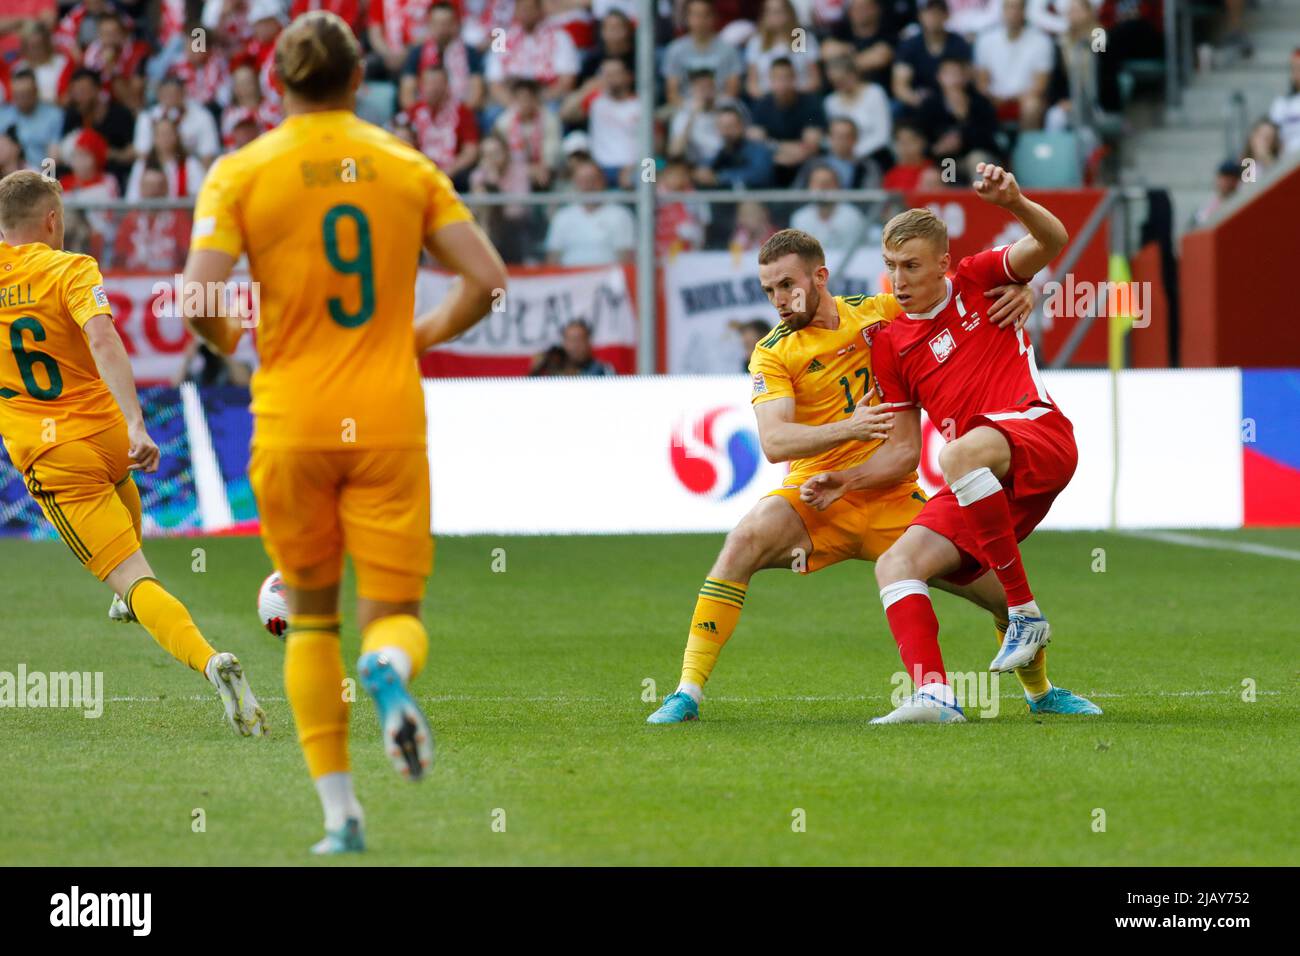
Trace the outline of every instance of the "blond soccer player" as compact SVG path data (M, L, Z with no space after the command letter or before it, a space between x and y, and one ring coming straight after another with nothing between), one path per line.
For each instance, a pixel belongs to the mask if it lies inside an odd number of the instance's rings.
M132 472L156 472L161 454L146 430L128 356L115 328L99 268L92 257L63 251L64 217L60 186L34 171L16 171L0 181L0 430L13 465L22 473L29 492L82 566L114 590L113 619L138 622L173 657L205 676L219 691L229 723L243 736L262 736L266 729L265 718L234 654L217 652L198 629L187 609L161 585L141 550L142 505Z
M326 854L363 850L363 817L351 776L338 595L344 554L350 555L356 572L362 652L356 671L377 707L386 751L398 772L412 781L424 777L434 758L432 731L408 686L425 665L429 641L419 613L433 557L425 411L416 353L462 332L487 313L506 283L505 267L442 172L422 154L354 114L362 67L358 42L342 19L323 10L302 15L280 34L274 53L274 70L284 91L284 122L213 166L200 192L185 280L206 289L225 282L242 254L259 289L258 347L261 364L252 381L254 428L249 475L258 505L265 548L285 580L290 616L284 678L307 766L322 803L326 835L312 850ZM459 276L445 302L413 323L415 281L421 247ZM228 316L188 314L194 331L227 353L235 347L242 326Z

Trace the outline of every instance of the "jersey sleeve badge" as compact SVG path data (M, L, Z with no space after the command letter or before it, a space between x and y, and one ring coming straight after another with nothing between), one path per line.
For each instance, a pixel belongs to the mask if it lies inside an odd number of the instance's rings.
M96 306L100 307L107 308L109 303L108 297L104 285L96 285L92 287L92 297Z
M766 394L768 390L764 374L761 372L755 372L752 377L752 396L755 397Z

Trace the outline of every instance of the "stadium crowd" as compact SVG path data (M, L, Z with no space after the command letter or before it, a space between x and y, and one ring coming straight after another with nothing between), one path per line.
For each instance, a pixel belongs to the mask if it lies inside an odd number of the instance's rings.
M0 15L0 173L23 165L52 170L71 199L193 197L212 161L277 124L281 115L270 63L277 36L293 15L328 8L348 21L367 54L359 110L438 162L467 196L565 190L588 194L631 185L645 168L637 135L645 102L636 87L636 0L77 0L17 0L21 15ZM1021 128L1101 130L1118 108L1115 64L1158 51L1159 4L1129 0L657 0L655 108L657 184L664 192L796 186L816 190L856 187L912 188L964 184L980 158L1004 159ZM526 204L479 206L479 214L507 261L583 265L630 258L635 224L627 208L595 200L564 205L550 215ZM676 202L661 205L656 238L661 254L712 243L753 248L776 228L793 221L835 246L854 239L862 213L844 204L817 203L794 208ZM183 258L190 217L178 212L88 213L72 224L68 244L97 254L109 268L172 268ZM1098 56L1093 39L1096 27L1107 28L1109 56Z

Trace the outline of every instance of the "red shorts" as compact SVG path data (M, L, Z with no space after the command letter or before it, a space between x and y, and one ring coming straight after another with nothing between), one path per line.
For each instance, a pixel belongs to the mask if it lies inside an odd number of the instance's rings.
M1059 410L1036 404L975 416L968 421L967 430L983 425L995 428L1004 435L1011 449L1011 465L1002 482L1006 494L1017 541L1022 541L1043 521L1055 499L1069 482L1077 466L1078 454L1071 422ZM956 498L946 485L929 500L913 523L930 529L951 541L961 553L962 564L959 570L944 579L959 585L969 584L990 568L968 528Z

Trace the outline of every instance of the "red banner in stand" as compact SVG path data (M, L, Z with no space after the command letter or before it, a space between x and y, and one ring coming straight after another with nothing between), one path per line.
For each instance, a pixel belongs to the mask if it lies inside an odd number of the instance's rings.
M537 357L549 348L561 344L565 324L578 319L590 325L593 355L621 374L635 373L637 340L634 267L626 264L586 268L510 266L510 287L494 301L493 309L479 323L455 341L432 350L420 359L424 377L478 377L527 375ZM417 315L445 297L452 277L444 272L421 271L416 284Z
M494 302L493 309L467 333L421 357L421 372L427 377L471 377L520 376L528 373L536 356L561 343L565 324L577 318L591 325L593 354L622 374L632 374L636 366L637 329L634 295L634 271L631 266L613 265L593 268L511 267L508 286ZM192 340L174 306L180 280L175 274L111 273L104 278L112 313L140 385L169 384L177 378ZM422 269L416 280L416 314L430 309L446 295L451 279L450 275ZM244 337L235 356L252 365L257 364L252 335ZM231 276L232 283L247 281L247 275Z

